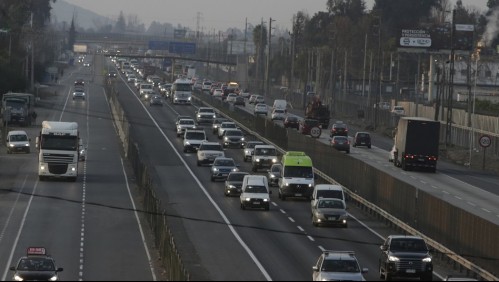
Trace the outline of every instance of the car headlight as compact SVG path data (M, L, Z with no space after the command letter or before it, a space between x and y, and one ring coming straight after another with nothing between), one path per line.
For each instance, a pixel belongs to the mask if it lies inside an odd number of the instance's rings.
M235 168L231 171L236 172L238 171L238 168Z
M43 164L41 167L40 165L40 170L44 171L45 170L45 166Z
M277 159L272 159L272 162L275 163L277 162Z
M428 258L424 258L422 261L426 263L430 263L432 260L432 258L430 257L426 257Z
M251 153L250 152L249 150L245 150L245 154L247 155Z
M205 157L205 153L202 153L201 151L200 156L204 158Z
M218 170L218 168L214 167L212 170L215 172L219 171Z
M289 185L289 183L285 183L285 186L288 187Z
M199 118L201 118L201 115L199 114L196 116Z
M242 136L241 141L245 141L245 138L243 137Z
M229 189L236 189L236 186L232 185L229 185Z
M30 147L30 144L25 144L25 147Z
M260 162L260 159L256 159L256 162Z
M390 262L397 262L401 260L397 257L393 256L389 256L388 259Z
M268 199L263 199L264 202L268 202L270 200Z
M190 97L189 96L188 101L191 101L192 97Z
M275 175L274 174L270 174L270 178L275 178Z
M188 142L185 142L186 147L187 146L190 146L191 145L190 142L186 141Z
M216 115L213 115L214 120L216 117Z
M57 281L58 280L58 276L56 275L52 276L49 280L50 281Z
M245 201L249 202L250 200L251 202L251 198L245 198Z
M71 171L74 172L76 172L76 168L75 167L71 167Z
M23 281L24 279L20 276L17 274L15 275L14 276L14 280L17 281Z
M311 184L309 184L308 187L311 188L314 186Z
M12 144L9 144L9 147L14 147L16 145Z

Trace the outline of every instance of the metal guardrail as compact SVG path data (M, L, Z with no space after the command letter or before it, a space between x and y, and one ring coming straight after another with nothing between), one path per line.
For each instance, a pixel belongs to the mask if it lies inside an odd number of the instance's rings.
M353 200L379 215L406 232L415 236L420 236L434 249L440 253L445 255L450 259L484 279L490 281L499 281L499 278L495 276L491 273L481 268L475 264L464 258L420 232L410 226L372 203L363 198L324 173L314 167L314 173L329 183L342 186L348 196ZM269 140L235 120L218 109L216 107L215 110L218 114L234 121L239 127L263 141L277 148L280 153L284 154L287 152ZM199 98L194 95L193 98L199 101L206 106L211 107L214 106Z

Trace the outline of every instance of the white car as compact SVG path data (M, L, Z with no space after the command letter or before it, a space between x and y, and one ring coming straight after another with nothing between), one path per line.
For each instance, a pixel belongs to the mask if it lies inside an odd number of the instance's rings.
M240 93L240 96L246 99L249 99L250 97L250 93L248 92L244 92Z
M405 115L405 109L401 106L395 106L392 111L392 114L399 115Z
M251 208L264 209L267 211L270 209L270 198L269 194L272 192L269 189L267 177L262 175L244 175L240 199L240 205L241 209Z
M215 89L213 92L213 97L223 97L223 90L221 89Z
M236 101L236 97L238 97L238 95L233 93L232 93L228 95L226 101L230 103L234 103Z
M224 134L225 130L230 129L238 129L236 124L233 122L222 122L218 128L218 138L221 140Z
M177 137L183 136L186 130L189 129L196 129L195 121L192 119L180 119L178 122L176 131L177 133Z
M268 106L265 104L263 104L259 103L261 104L256 104L254 111L254 114L257 115L263 114L263 115L267 116L268 114Z
M206 135L204 130L186 130L184 136L183 144L184 146L184 152L186 153L190 151L197 151L197 150L203 142L207 141Z
M258 95L255 100L255 104L264 103L265 103L265 100L263 96L259 95Z
M284 120L286 118L286 114L285 110L281 109L274 109L271 115L271 120Z
M313 267L312 281L365 281L363 274L369 273L367 268L361 269L354 252L352 251L323 251L323 254L319 258L316 264Z
M197 152L197 165L200 166L206 164L212 164L215 160L216 158L221 157L225 157L224 148L223 150L222 145L216 142L202 142Z
M8 132L6 141L7 153L10 154L16 152L21 152L30 153L30 140L26 132L24 131L11 131L9 132Z

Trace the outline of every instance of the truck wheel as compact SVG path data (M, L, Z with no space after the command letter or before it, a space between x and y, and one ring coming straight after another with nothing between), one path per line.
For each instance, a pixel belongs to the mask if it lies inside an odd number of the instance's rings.
M45 181L46 178L43 176L39 176L39 181L41 182Z
M201 166L201 163L198 159L197 164L197 166Z
M70 180L68 181L72 182L76 182L77 178L78 177L72 177L68 179Z
M423 281L433 281L433 276L430 272L430 274L425 274L420 277L420 280Z

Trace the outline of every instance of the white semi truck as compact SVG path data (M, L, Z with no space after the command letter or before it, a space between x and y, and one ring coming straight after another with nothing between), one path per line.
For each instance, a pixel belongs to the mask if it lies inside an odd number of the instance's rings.
M78 174L79 148L79 137L78 124L75 122L65 122L43 121L42 125L42 129L39 136L36 140L36 145L39 150L39 180L43 181L49 178L66 178L73 182L77 180Z

